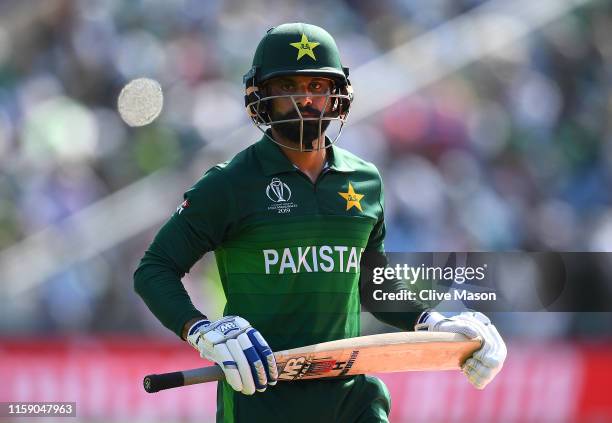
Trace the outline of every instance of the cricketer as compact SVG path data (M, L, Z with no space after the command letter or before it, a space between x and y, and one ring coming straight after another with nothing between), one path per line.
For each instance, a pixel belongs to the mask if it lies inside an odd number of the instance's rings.
M273 351L360 335L360 290L368 283L366 270L386 265L384 246L383 185L377 167L335 145L353 101L353 91L333 37L321 27L302 23L288 23L269 29L257 47L251 68L244 77L246 110L263 135L261 139L228 161L213 167L184 195L184 202L157 233L134 275L135 289L161 323L188 342L201 356L220 365L226 377L217 387L217 422L387 422L390 409L388 388L379 379L365 375L277 384L278 373ZM474 386L482 390L500 370L506 357L506 346L491 321L481 313L467 311L450 316L422 308L413 312L373 312L375 317L398 328L461 333L482 339L484 345L463 365L463 372ZM227 301L222 319L214 321L194 307L180 280L205 253L213 250ZM332 121L341 128L335 138L324 135Z

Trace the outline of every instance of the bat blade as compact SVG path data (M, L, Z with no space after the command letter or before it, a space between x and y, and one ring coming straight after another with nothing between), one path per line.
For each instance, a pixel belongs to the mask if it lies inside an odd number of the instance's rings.
M399 333L382 334L343 339L282 351L275 353L279 374L279 379L285 381L337 377L369 373L415 371L458 370L465 360L482 345L479 339L471 340L460 334L436 332L397 332ZM223 372L217 365L158 375L147 375L143 382L146 391L152 393L160 390L223 379Z
M365 336L334 341L279 352L275 354L279 370L279 379L284 380L309 379L371 373L459 369L465 360L480 347L480 340L470 340L461 334L422 332L400 332L396 333Z

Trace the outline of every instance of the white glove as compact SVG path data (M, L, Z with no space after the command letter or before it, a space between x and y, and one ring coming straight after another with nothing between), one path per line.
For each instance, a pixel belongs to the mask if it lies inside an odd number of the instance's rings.
M478 389L483 389L500 372L507 355L507 347L495 327L485 315L479 312L468 311L451 317L446 317L435 311L426 311L419 318L414 330L424 330L438 332L447 332L460 333L472 339L480 336L483 346L467 359L462 368L463 373L467 376L469 381Z
M227 316L212 323L207 320L201 320L193 324L188 332L187 340L194 348L200 352L200 356L216 363L224 370L226 380L233 389L247 395L265 391L268 385L276 385L278 376L278 372L274 355L269 346L258 331L253 328L245 319L235 316Z

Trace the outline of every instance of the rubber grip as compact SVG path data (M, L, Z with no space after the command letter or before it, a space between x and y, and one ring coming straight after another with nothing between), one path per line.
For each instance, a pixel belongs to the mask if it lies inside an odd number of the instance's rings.
M200 368L163 374L154 374L145 376L143 383L145 391L149 393L154 393L162 390L195 384L222 380L224 376L223 370L217 365Z
M154 374L145 376L143 383L144 388L146 392L150 393L154 393L162 390L169 389L177 387L184 386L184 378L183 373L179 371L180 372L176 372L161 374Z

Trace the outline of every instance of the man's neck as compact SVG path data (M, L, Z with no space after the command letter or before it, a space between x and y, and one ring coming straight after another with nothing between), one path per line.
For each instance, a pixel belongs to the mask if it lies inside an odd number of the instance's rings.
M323 148L312 151L301 151L288 148L283 145L280 145L281 149L288 159L314 182L315 182L323 169L327 156L327 149ZM287 140L283 140L277 132L273 130L273 137L282 144L291 145ZM325 143L324 134L319 142Z

